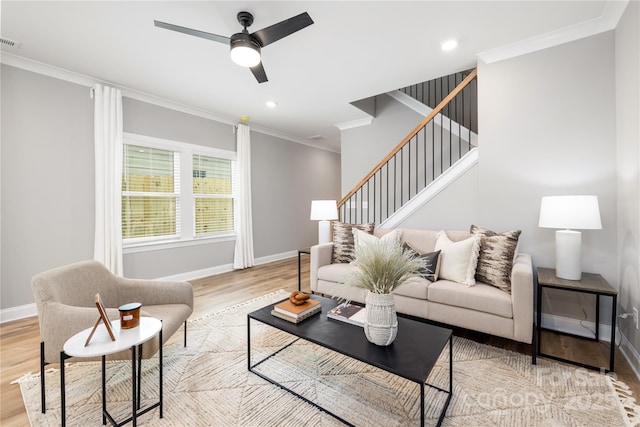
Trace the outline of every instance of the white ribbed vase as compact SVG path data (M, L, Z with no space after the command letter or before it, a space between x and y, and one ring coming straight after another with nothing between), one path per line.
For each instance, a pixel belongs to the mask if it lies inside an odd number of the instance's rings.
M386 346L391 344L396 337L398 324L395 308L395 300L393 294L378 294L367 291L366 300L365 298L366 319L364 323L364 328L365 334L369 342L381 346Z

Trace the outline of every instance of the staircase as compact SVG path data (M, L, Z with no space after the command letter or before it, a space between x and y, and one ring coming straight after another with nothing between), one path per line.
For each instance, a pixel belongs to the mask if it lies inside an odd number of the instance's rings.
M347 194L338 204L340 220L349 223L373 222L378 225L391 226L400 219L405 212L418 203L423 204L444 188L450 180L462 173L477 162L477 71L475 69L401 89L401 96L410 96L422 105L426 114L425 118ZM455 87L449 91L454 82Z

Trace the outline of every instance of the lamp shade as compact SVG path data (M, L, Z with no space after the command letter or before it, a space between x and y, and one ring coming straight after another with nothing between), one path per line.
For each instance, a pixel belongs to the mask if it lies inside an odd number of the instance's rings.
M601 229L602 227L597 196L589 195L581 195L577 196L552 196L542 197L540 210L539 223L539 227L545 228L568 229Z
M335 200L314 200L311 205L311 209L310 220L333 220L338 219L338 215L337 204Z

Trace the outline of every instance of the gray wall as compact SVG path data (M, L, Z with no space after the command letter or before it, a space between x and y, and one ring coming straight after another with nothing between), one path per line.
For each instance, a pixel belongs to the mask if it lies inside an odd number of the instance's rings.
M47 269L93 257L94 190L93 127L93 102L86 87L8 66L2 64L1 85L1 207L1 294L0 309L5 310L33 303L30 282L32 276ZM252 131L252 168L255 257L277 257L313 243L317 240L317 224L309 220L310 201L314 198L335 198L339 197L340 155ZM235 139L232 126L124 97L124 131L235 151ZM162 277L229 265L233 260L234 240L176 248L128 253L124 257L125 276L139 278Z
M533 254L536 266L551 267L555 265L555 230L537 227L541 197L549 195L578 194L595 194L599 200L603 230L582 230L582 271L601 273L613 286L617 288L616 259L616 177L614 33L609 32L519 57L479 67L479 132L480 136L479 191L479 221L481 225L498 230L523 229L520 250ZM575 294L545 293L545 311L577 319L583 319L582 304L592 305L592 298L576 298ZM595 320L593 309L588 315L589 320Z
M354 186L394 148L403 140L407 135L424 117L402 104L396 101L387 95L376 96L376 116L373 120L371 125L348 129L341 132L342 176L342 196L346 195Z
M583 230L583 270L601 273L614 287L618 286L618 269L616 259L616 151L614 45L614 33L603 34L500 62L479 65L479 141L480 159L477 166L402 223L402 227L459 229L466 230L473 223L498 231L522 229L520 251L533 254L535 266L554 267L554 230L537 228L540 198L546 195L571 194L594 194L599 197L603 230ZM349 146L343 149L342 164L343 174L355 163L360 171L376 163L358 157L362 151L386 154L414 124L412 115L405 116L404 132L397 129L405 111L401 106L387 105L386 112L381 110L371 126L342 132ZM545 312L583 320L582 304L592 306L592 299L583 300L575 294L559 295L545 292ZM396 133L392 141L379 141L386 131L378 126L389 127L387 134ZM610 304L605 300L602 310L603 319L609 319ZM595 310L588 310L588 320L595 320ZM343 180L343 191L348 187Z
M640 2L630 2L615 31L615 72L616 92L617 170L618 209L617 216L618 225L617 242L617 281L619 288L619 304L622 312L630 312L633 306L640 309L640 105ZM620 320L620 331L629 341L636 358L640 349L640 332L632 326L632 322ZM640 363L635 363L636 372L640 372ZM623 349L628 350L627 343L623 343Z
M232 125L225 124L125 97L123 101L123 127L125 132L216 148L235 151L235 138ZM166 249L142 251L125 251L124 260L124 276L135 278L153 278L170 276L192 271L204 270L210 267L229 264L233 262L234 241L221 241Z
M2 65L1 70L1 162L2 186L1 227L2 265L0 291L1 295L1 309L33 303L30 284L31 277L38 272L68 263L93 258L94 214L93 105L88 88Z
M423 228L435 230L468 230L471 224L478 224L478 165L475 165L433 198L413 213L406 219L397 225L398 228Z
M252 208L254 232L254 248L256 257L295 250L316 244L318 239L318 222L310 220L311 201L317 199L339 199L340 177L340 155L258 133L251 133L252 160L254 159L252 170Z

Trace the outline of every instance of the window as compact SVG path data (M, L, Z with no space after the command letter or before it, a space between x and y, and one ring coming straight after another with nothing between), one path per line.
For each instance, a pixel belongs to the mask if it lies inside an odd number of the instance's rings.
M199 155L193 155L193 186L195 221L195 235L234 231L234 206L235 196L233 162L230 160Z
M196 240L234 236L235 230L236 172L235 153L188 144L125 133L123 156L122 194L122 224L123 242L126 247L154 244L196 241Z
M180 154L175 152L136 145L124 145L122 188L122 230L123 240L159 236L176 237L179 233L180 191L179 178Z

